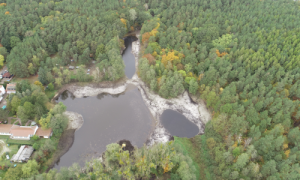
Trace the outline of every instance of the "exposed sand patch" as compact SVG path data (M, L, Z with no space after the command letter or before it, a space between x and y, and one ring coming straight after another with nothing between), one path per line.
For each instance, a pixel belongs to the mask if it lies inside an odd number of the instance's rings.
M77 130L81 128L84 122L83 116L81 114L74 112L70 111L66 111L65 113L64 111L64 115L66 115L68 117L69 121L68 125L67 130L70 129L72 129Z
M125 84L115 88L96 88L87 86L83 87L78 87L73 94L76 98L80 98L86 96L95 96L102 93L117 94L119 94L125 91L126 89L126 85L128 84Z

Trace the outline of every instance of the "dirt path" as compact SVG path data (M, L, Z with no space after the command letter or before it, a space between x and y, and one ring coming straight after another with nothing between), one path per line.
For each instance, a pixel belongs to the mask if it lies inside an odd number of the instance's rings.
M13 119L17 119L14 123L14 125L17 121L18 122L21 124L21 119L17 117L8 117L8 124L11 124L11 120Z
M10 152L10 150L6 145L6 143L2 140L0 140L0 143L2 147L2 149L0 153L0 157L1 156L6 152Z
M28 121L25 125L25 126L29 126L32 121L33 120L28 120Z

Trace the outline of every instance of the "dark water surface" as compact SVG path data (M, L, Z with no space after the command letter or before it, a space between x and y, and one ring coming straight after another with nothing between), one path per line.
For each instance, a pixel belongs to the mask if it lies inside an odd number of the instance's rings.
M130 79L132 78L135 73L136 70L135 65L135 58L131 51L132 51L132 42L137 40L137 38L133 36L128 36L130 37L126 37L124 41L126 48L127 49L123 51L122 57L124 61L125 67L125 75Z
M106 145L117 142L118 141L124 139L130 140L133 145L139 147L143 146L154 127L154 121L150 112L144 103L138 88L131 86L123 93L118 95L100 94L98 96L82 98L74 98L71 93L67 92L63 93L58 100L58 102L62 102L67 106L67 110L79 113L84 117L84 125L78 130L75 133L74 143L67 153L61 157L59 163L55 165L55 168L59 168L65 166L70 166L77 161L80 165L84 165L85 161L89 160L93 157L97 157L106 150Z
M188 120L186 117L179 113L175 111L168 109L162 113L162 114L160 118L161 120L162 125L168 130L171 135L181 137L185 137L190 138L195 136L199 133L199 129L198 126Z

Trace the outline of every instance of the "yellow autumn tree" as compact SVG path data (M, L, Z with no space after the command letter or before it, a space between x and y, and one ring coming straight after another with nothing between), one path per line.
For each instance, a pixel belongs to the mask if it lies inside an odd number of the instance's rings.
M6 10L5 15L8 15L9 13L9 11L7 11Z
M34 84L40 87L42 91L44 91L44 87L42 83L38 81L35 81Z
M48 129L50 124L50 121L52 117L52 115L49 111L47 117L43 118L42 117L39 121L40 126L41 125L43 129Z
M4 63L4 56L0 54L0 67L3 67Z
M142 35L142 43L144 43L148 41L151 36L156 36L156 35L158 32L157 28L158 29L160 27L160 23L157 22L157 26L150 32L147 32Z
M169 60L173 65L175 64L175 65L181 62L181 60L184 56L183 54L176 51L172 51L170 52L166 53L168 54L164 54L163 53L161 62L166 66L167 66ZM176 63L174 63L175 61Z
M122 18L120 19L123 24L124 24L126 29L127 29L127 23L126 19Z
M287 150L283 153L287 156L285 157L288 158L290 153L290 149Z

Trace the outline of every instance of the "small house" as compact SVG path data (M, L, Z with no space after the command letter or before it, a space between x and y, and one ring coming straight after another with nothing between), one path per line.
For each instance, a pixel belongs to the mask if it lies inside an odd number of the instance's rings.
M71 70L75 69L75 67L73 66L69 66L70 71Z
M12 75L8 72L7 72L3 74L3 78L10 78L11 76Z
M6 88L6 92L9 94L12 93L16 93L16 84L7 84Z
M37 132L36 130L36 135L43 138L50 138L52 135L52 129L51 128L43 130L42 128L38 128Z
M14 162L27 162L30 157L32 154L34 150L34 148L30 146L24 145L22 145L18 151L16 155L15 153L12 157L11 161Z

